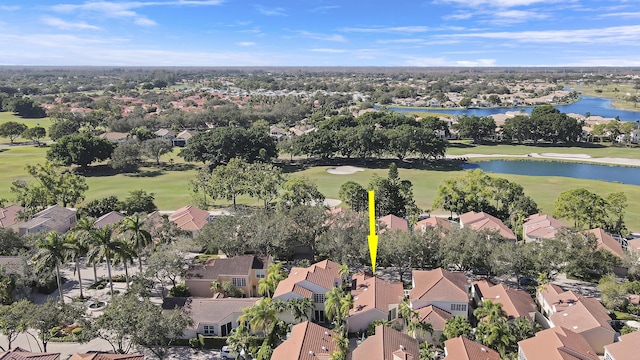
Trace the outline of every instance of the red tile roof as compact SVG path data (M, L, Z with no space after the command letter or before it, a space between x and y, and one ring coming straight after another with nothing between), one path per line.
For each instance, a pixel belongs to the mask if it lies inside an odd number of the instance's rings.
M349 312L350 316L375 308L385 313L389 311L389 306L393 304L397 304L401 302L404 296L403 287L402 283L385 281L376 277L368 276L363 273L358 273L353 276L353 281L355 281L355 287L351 292L353 299L353 307Z
M428 228L433 228L440 227L444 229L450 230L452 228L452 224L448 220L438 217L429 217L429 218L419 221L414 225L414 230L419 230L424 231Z
M447 355L444 359L447 360L500 360L500 356L498 352L486 346L461 336L445 341L445 351Z
M443 331L446 321L452 317L451 313L434 306L431 305L424 307L417 310L420 321L423 322L430 323L434 331Z
M587 298L580 296L577 302L557 308L556 312L550 316L550 320L557 326L563 327L579 333L600 327L612 332L616 332L609 323L611 319L606 309L596 298Z
M463 226L467 226L477 231L485 230L498 231L499 234L505 238L515 240L516 237L512 230L507 227L501 220L489 214L482 212L478 213L471 211L460 216L460 222Z
M18 219L18 215L20 212L25 210L25 208L16 204L13 204L6 207L0 209L0 228L7 228L15 224L19 221Z
M605 346L605 351L610 354L613 358L615 360L634 359L638 357L638 344L640 344L640 331L634 331L634 332L623 335L619 337L618 342Z
M537 307L531 296L525 291L511 288L502 284L496 285L484 279L482 280L474 281L474 287L479 294L482 300L489 300L493 302L502 304L502 309L506 312L509 319L524 317L534 320L530 314L537 312Z
M402 359L410 359L409 354L414 359L418 359L419 354L418 341L415 339L392 328L380 325L375 328L375 335L369 337L363 342L353 351L352 356L354 360L360 359L371 360L394 360L394 355L398 356Z
M4 352L0 352L0 360L60 360L60 353L41 353L31 352L18 347L10 351Z
M555 327L538 332L534 337L518 342L520 352L525 356L527 360L599 360L596 352L581 335L570 330L560 327Z
M378 219L378 223L382 225L380 231L385 230L395 230L408 231L408 221L395 215L391 214L385 216Z
M556 234L559 229L566 226L564 223L550 216L550 215L535 214L528 217L525 221L523 225L523 229L527 229L525 235L531 238L548 238L546 239L554 238Z
M606 250L607 251L618 257L624 257L624 252L620 243L617 241L610 235L600 228L596 228L587 231L595 236L598 242L598 249Z
M336 342L333 338L337 335L332 331L314 323L308 321L293 326L290 337L277 347L274 350L271 358L281 360L328 360L330 356L336 349Z
M197 231L202 229L206 225L209 214L207 211L203 210L191 205L188 205L177 210L169 216L169 220L175 223L177 227L183 230L188 231Z
M410 299L413 301L417 300L440 301L468 302L467 285L467 278L463 273L457 272L452 272L439 268L430 271L416 270L413 271L413 279L414 287L410 292Z
M140 354L114 354L100 353L82 354L76 353L69 358L69 360L144 360L144 355Z

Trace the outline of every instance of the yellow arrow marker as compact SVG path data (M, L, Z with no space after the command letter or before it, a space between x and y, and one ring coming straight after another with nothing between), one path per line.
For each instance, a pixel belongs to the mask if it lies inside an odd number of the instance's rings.
M378 237L376 234L376 223L375 210L374 191L370 190L368 193L369 207L369 217L370 233L368 237L368 242L371 259L373 273L375 274L376 266L376 261L378 242Z

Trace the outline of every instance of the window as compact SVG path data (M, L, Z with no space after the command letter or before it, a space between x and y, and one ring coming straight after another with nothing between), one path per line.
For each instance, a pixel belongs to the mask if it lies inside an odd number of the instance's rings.
M227 336L231 333L232 327L232 323L230 322L227 323L221 326L221 336Z
M246 279L244 278L232 278L232 285L236 287L245 287L246 285Z
M451 311L467 311L467 304L451 304Z
M256 270L256 278L261 279L265 278L265 271L263 270Z
M316 322L320 322L324 323L325 322L325 318L324 311L320 310L314 310L314 319Z
M313 296L313 302L316 303L324 303L325 299L325 295L323 294L318 294L314 293Z
M397 317L396 308L394 308L390 310L388 314L388 321L392 321L396 319Z
M213 326L208 325L204 325L203 328L204 335L215 335L215 327Z

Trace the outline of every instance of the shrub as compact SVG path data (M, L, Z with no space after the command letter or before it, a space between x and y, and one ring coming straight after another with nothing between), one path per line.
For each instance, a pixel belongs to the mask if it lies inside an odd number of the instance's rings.
M83 329L82 327L78 327L74 328L71 332L72 335L77 336L82 333Z
M188 297L191 295L187 286L183 283L177 285L169 290L169 296L174 297Z
M202 344L199 338L198 337L194 337L194 338L189 339L189 345L194 348L198 348L202 346Z

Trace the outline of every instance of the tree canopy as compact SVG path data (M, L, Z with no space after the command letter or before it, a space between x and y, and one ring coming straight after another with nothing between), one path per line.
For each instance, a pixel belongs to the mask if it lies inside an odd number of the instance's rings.
M105 160L109 158L114 150L114 146L110 141L96 137L90 134L78 134L63 136L54 143L47 152L47 159L67 166L74 164L84 168L93 162Z

